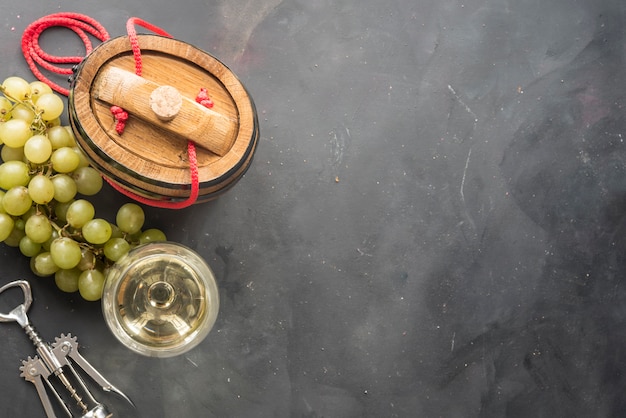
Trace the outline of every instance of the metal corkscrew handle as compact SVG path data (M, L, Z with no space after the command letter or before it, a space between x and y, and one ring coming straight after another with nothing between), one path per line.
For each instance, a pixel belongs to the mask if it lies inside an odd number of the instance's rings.
M7 284L0 288L0 295L7 290L13 287L18 287L22 289L24 296L24 303L20 304L10 312L6 314L4 313L0 313L0 322L18 322L23 328L30 323L26 314L31 305L33 300L30 285L27 281L19 280Z
M19 280L7 284L0 288L0 296L10 288L19 287L24 293L24 302L16 307L8 313L0 313L0 322L17 322L24 330L36 348L38 356L22 361L21 376L26 380L34 384L48 418L56 418L52 404L49 398L46 388L50 390L68 417L74 417L73 411L83 418L108 418L112 416L104 405L96 401L73 365L77 365L81 369L93 380L100 385L104 391L117 393L134 406L128 397L104 378L97 370L80 355L75 337L62 335L51 345L42 340L30 322L27 313L33 301L30 285L27 281ZM62 385L65 390L65 398L54 387L50 378L54 379Z
M0 322L8 322L15 321L23 328L35 346L38 350L42 349L44 351L43 359L49 367L56 369L60 367L55 360L51 352L47 352L46 348L49 348L40 337L32 326L28 317L27 313L33 301L30 285L27 281L19 280L7 284L0 289L0 295L7 290L13 287L19 287L23 291L24 297L24 303L20 304L9 313L7 314L0 313Z

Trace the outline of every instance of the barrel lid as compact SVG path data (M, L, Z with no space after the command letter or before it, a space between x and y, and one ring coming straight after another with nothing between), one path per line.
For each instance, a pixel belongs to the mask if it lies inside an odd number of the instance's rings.
M199 201L209 200L232 186L246 171L251 161L258 138L258 121L253 100L241 82L227 66L208 53L183 41L156 35L137 35L141 55L142 67L141 76L135 75L135 61L129 38L125 36L112 39L96 47L77 67L72 79L68 100L70 122L80 145L93 165L112 181L133 192L146 197L167 200L180 200L189 196L191 178L187 150L188 139L195 142L200 190ZM120 106L128 112L129 116L122 134L117 134L111 106ZM202 88L206 90L213 104L209 109L194 100Z

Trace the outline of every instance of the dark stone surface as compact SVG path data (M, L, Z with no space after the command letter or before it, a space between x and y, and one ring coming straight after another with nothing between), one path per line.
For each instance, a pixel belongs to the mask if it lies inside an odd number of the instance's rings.
M1 284L20 277L31 280L35 291L32 320L47 340L67 331L79 337L84 355L138 404L134 412L113 396L97 394L123 417L440 417L614 417L626 415L626 338L620 328L625 322L626 179L625 110L626 6L620 0L552 1L520 0L421 1L221 0L208 4L202 1L120 1L42 2L28 0L4 4L0 38L0 74L30 77L19 50L21 32L28 23L48 13L76 10L100 20L112 35L122 35L127 17L138 16L219 57L242 79L256 102L261 128L260 144L249 172L234 188L218 200L174 213L147 208L148 223L199 252L215 270L221 289L221 311L213 331L199 347L179 357L161 360L139 357L118 344L105 327L98 304L82 302L78 296L61 294L50 280L31 276L27 260L13 249L0 245ZM0 389L3 417L44 416L33 388L18 376L19 360L35 353L17 325L0 324ZM80 44L66 31L52 31L41 41L48 51L59 54L81 54ZM126 200L107 188L98 199L98 213L108 217Z

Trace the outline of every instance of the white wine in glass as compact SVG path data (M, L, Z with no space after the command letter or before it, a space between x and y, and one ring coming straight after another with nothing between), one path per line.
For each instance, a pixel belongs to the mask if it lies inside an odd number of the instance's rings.
M204 260L194 251L182 245L169 242L156 242L136 247L109 269L106 278L102 299L103 312L106 323L118 340L133 351L144 355L156 357L169 357L181 354L198 345L208 334L215 322L219 309L219 296L214 274Z

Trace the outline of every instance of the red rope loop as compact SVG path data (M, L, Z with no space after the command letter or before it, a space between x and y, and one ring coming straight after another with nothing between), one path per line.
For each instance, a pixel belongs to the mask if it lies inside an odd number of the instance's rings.
M21 44L22 52L30 69L37 78L49 85L52 89L65 96L69 95L69 90L49 80L41 71L39 67L54 73L67 75L72 73L72 69L54 64L77 64L81 62L84 56L54 56L47 53L42 49L39 43L39 36L47 29L53 27L62 27L70 29L80 37L85 47L85 56L93 50L92 42L88 34L103 42L110 38L108 33L102 25L92 18L78 13L61 12L43 17L30 24L24 31Z
M110 38L105 28L95 20L87 16L77 13L68 13L62 12L43 17L30 24L23 33L21 48L27 63L33 74L40 80L49 85L52 89L65 96L69 96L69 90L58 85L50 80L40 71L39 66L48 71L59 74L72 74L72 68L63 67L55 64L77 65L94 49L88 34L103 42ZM192 205L197 201L199 194L199 182L198 165L195 144L190 139L187 151L189 159L191 187L189 197L181 201L175 201L150 199L132 192L126 189L104 176L103 177L112 187L124 195L148 206L171 209L181 209ZM54 56L45 52L39 45L39 37L47 29L53 27L64 27L70 29L79 36L85 47L85 56ZM128 19L126 27L135 61L135 73L141 77L142 69L141 52L135 26L140 26L162 36L173 37L166 31L139 18L133 17ZM112 111L116 124L116 132L121 135L129 115L124 110L117 106L112 106Z

